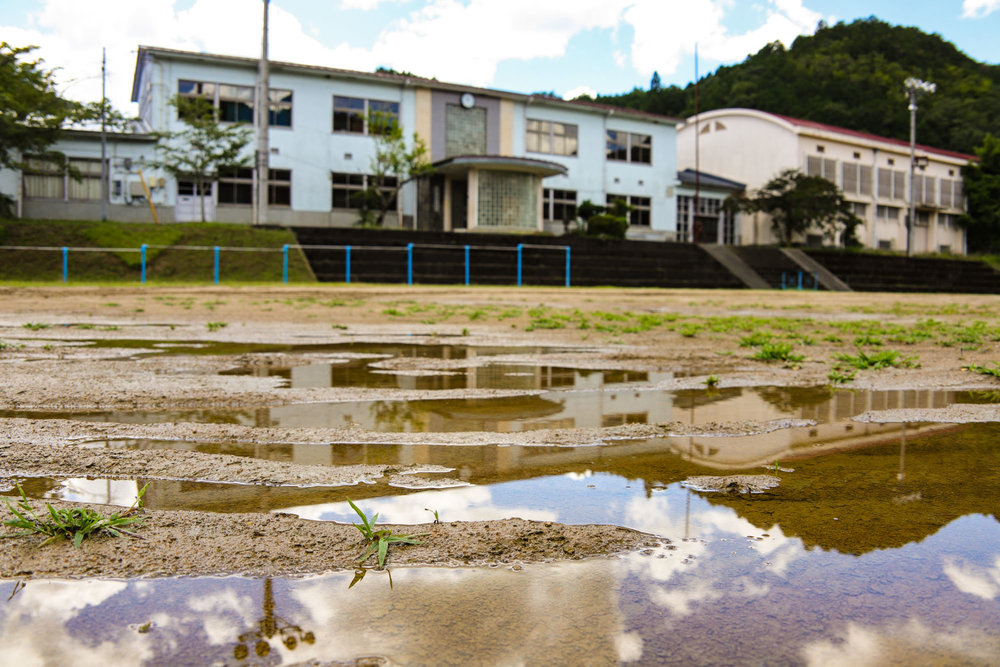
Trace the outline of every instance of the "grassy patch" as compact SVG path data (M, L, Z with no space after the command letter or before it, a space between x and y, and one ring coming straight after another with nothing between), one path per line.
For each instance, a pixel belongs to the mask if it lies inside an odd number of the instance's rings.
M42 545L64 538L71 540L74 547L79 547L84 539L93 535L105 534L115 537L123 536L141 537L125 529L126 526L136 525L142 522L143 516L129 516L136 509L142 507L142 498L147 486L141 489L134 504L126 510L106 516L95 510L81 507L56 509L47 503L48 517L40 516L32 509L22 488L18 483L17 488L21 497L16 506L6 499L7 506L15 518L4 521L3 525L17 529L21 532L0 535L0 537L17 537L33 535L41 535L46 537Z
M835 359L840 362L840 366L846 365L861 370L905 367L903 368L915 368L920 366L916 356L906 357L896 350L882 350L869 354L859 348L856 355L852 355L843 353L834 355Z
M115 248L120 250L108 252L68 252L68 272L70 282L139 282L140 245L148 245L259 248L269 248L268 252L226 251L220 252L220 277L223 282L280 282L282 278L282 246L289 243L289 281L315 283L304 255L295 248L296 240L291 230L257 228L245 225L218 223L181 223L161 224L88 221L12 220L0 220L0 236L4 245L62 247ZM151 282L211 283L213 279L213 252L205 250L187 250L169 247L164 249L152 248L147 249L147 280ZM62 252L41 250L3 251L1 245L0 280L36 282L62 281Z
M990 367L972 363L962 368L979 374L992 376L1000 379L1000 362L989 362L994 365Z
M785 343L768 343L761 346L755 354L749 358L768 362L779 361L795 364L799 363L805 359L804 355L793 353L793 344Z

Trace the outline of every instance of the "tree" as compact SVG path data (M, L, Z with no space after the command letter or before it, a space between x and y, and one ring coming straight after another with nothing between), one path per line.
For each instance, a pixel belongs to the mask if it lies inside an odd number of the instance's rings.
M43 69L41 59L31 59L27 56L37 47L15 47L0 40L0 167L18 169L26 167L26 157L63 164L65 157L61 152L50 150L51 145L58 139L65 125L94 118L95 105L84 105L61 97L56 90L53 70ZM13 198L0 192L0 211L9 214Z
M650 83L650 92L656 92L661 90L661 80L660 76L657 71L654 71Z
M401 128L394 118L382 112L374 112L369 117L369 133L375 137L375 151L371 161L371 172L366 189L354 197L362 225L381 227L388 211L395 206L399 193L404 185L411 180L432 173L433 169L428 160L426 144L414 133L412 147L408 148Z
M252 131L244 125L220 125L217 111L211 101L204 98L191 98L176 96L169 103L177 108L179 116L186 127L181 131L157 133L157 150L162 156L152 164L166 170L177 178L194 180L196 187L195 192L201 194L205 184L217 182L224 171L246 165L251 156L241 154L245 146L250 142ZM205 221L204 197L200 196L202 222Z
M978 163L970 161L963 169L964 187L967 199L967 213L959 218L959 224L967 230L968 249L972 252L991 253L1000 252L1000 137L987 133L982 144L975 152L979 159Z
M633 208L621 199L616 199L610 208L595 204L588 199L581 203L577 209L577 215L585 222L581 235L605 239L625 239L629 224L628 215Z
M844 231L843 238L846 245L857 244L854 231L860 222L835 184L820 176L808 176L795 169L787 169L772 179L752 196L730 197L727 201L727 207L748 212L762 212L771 216L773 229L783 245L791 245L794 235L804 233L811 228L819 229L831 237L838 231Z

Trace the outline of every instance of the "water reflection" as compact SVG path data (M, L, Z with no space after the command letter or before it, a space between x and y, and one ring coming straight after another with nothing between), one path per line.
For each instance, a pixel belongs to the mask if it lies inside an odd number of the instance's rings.
M991 664L1000 653L1000 600L981 586L969 593L969 575L996 588L995 569L1000 558L1000 523L978 514L957 518L925 541L856 557L806 548L799 540L776 531L766 536L731 510L695 503L692 523L702 535L677 544L677 550L621 558L491 569L396 568L392 573L371 572L351 589L352 572L299 579L204 578L118 581L31 581L0 609L0 633L5 659L13 664L245 664L240 647L271 631L278 616L302 635L296 642L270 641L261 665L338 661L359 664L695 664ZM0 600L14 589L14 581L0 583ZM667 498L661 509L675 515L669 506L681 499ZM663 524L669 517L651 516L651 523Z
M730 388L709 392L702 390L658 390L636 385L607 384L604 374L591 376L602 385L598 391L578 387L546 391L526 395L470 399L395 400L294 404L268 408L212 410L49 412L0 410L0 417L67 418L93 421L130 423L196 422L201 423L228 423L259 427L358 428L383 432L443 432L476 431L511 432L552 428L598 428L630 423L653 423L676 422L694 425L721 422L791 418L813 419L826 426L818 427L828 439L846 437L859 426L847 420L866 411L899 408L942 408L954 403L983 401L983 396L966 392L931 390L839 390L831 392L828 388ZM700 455L712 459L711 444L698 438Z
M917 430L874 433L868 440L854 439L850 445L800 447L796 457L782 458L781 486L765 494L746 496L693 492L679 485L687 476L719 473L674 448L669 438L584 448L385 446L365 445L316 448L318 452L373 462L430 462L455 468L458 477L474 486L418 491L390 486L386 478L374 484L339 488L295 488L153 480L143 499L149 508L237 512L281 510L312 519L351 522L357 518L346 502L348 496L389 523L423 523L429 519L424 507L437 510L444 521L513 517L574 523L602 523L622 525L679 539L711 536L711 529L699 525L697 516L716 517L710 510L726 511L766 532L776 531L800 539L805 546L857 555L921 541L958 517L969 514L997 515L996 489L1000 488L1000 424L977 424L921 433ZM98 480L35 480L23 484L28 495L55 497L74 492L77 499L127 505L144 480L117 487L102 500L105 483ZM725 446L739 447L740 438L728 438ZM764 472L749 466L743 472ZM83 487L94 495L80 496Z

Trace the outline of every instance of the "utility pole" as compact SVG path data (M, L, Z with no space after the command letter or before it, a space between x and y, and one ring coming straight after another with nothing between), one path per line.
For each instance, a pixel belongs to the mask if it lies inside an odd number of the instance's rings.
M263 24L261 57L259 63L256 114L257 136L255 193L256 213L253 221L255 225L267 224L269 165L269 144L268 137L269 115L269 77L268 54L268 16L269 0L263 0Z
M911 77L905 80L904 85L908 94L910 117L910 154L909 177L909 209L906 224L906 253L909 257L912 253L912 232L915 221L915 192L914 187L916 159L915 152L917 99L920 93L934 93L937 85Z
M106 222L108 209L107 205L108 195L108 172L106 156L106 110L107 106L106 89L106 48L102 47L102 72L101 76L102 82L101 116L101 220Z
M692 242L697 243L701 242L701 223L699 218L700 194L700 138L699 115L699 83L698 60L698 48L696 42L694 52L695 86L694 96L695 112L695 186L693 212L691 212L690 231L692 238Z

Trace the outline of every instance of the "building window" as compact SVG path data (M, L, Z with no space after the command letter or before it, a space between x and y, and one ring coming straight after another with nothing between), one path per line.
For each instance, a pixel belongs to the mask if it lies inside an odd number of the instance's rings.
M697 216L702 226L702 240L707 237L715 239L716 233L704 228L711 225L713 229L718 229L717 225L721 215L722 227L722 238L718 241L724 244L731 245L736 243L735 217L733 213L725 209L722 199L700 196L698 200L698 211ZM677 230L676 241L681 242L694 242L693 220L695 208L694 203L694 197L680 194L677 198Z
M291 206L291 170L287 169L270 169L268 183L268 201L269 205L280 206Z
M399 123L399 103L393 102L338 96L334 96L333 125L333 132L344 132L362 134L371 134L369 118L376 113L388 121L386 132Z
M608 129L606 135L606 156L608 160L647 164L651 164L651 136L642 134L625 132Z
M233 205L251 205L253 201L253 168L237 168L223 171L218 182L218 203Z
M915 174L913 178L914 198L914 202L932 205L936 203L936 181L935 177L919 174Z
M867 215L867 204L859 202L849 202L849 204L853 213L860 218L864 219Z
M291 90L269 89L269 105L268 110L269 126L284 127L292 127L292 102L293 94Z
M921 210L917 210L915 216L915 224L919 226L929 226L931 219L931 215L929 211Z
M630 226L650 226L651 222L651 198L649 197L614 194L608 194L606 198L606 204L609 209L615 205L615 202L620 200L633 208L628 213L628 218Z
M221 84L218 86L219 96L218 104L219 112L219 120L223 122L240 123L253 123L254 117L254 88L249 86L240 86Z
M807 156L806 163L806 174L809 176L818 176L826 179L834 183L837 182L836 168L837 164L836 160L828 158L823 158L816 156Z
M906 172L901 170L893 170L882 168L878 168L877 173L878 197L881 199L891 199L905 201L906 197L905 188Z
M888 222L898 222L901 210L900 207L877 205L876 208L876 218L881 221Z
M545 153L569 156L576 156L578 151L578 125L557 122L527 119L526 140L526 150L530 152Z
M194 99L201 98L208 100L217 109L218 117L221 122L240 123L254 123L255 88L250 86L186 80L178 80L178 96ZM269 89L269 122L270 126L290 127L292 118L292 90Z
M24 197L29 198L88 201L100 201L102 197L101 162L99 158L69 158L66 163L53 162L29 157L23 173L24 187ZM79 181L69 174L71 170L77 172Z
M253 204L254 170L250 168L237 168L221 172L218 187L218 203L224 205L249 205ZM268 185L268 204L276 206L291 206L291 170L283 169L270 169Z
M575 220L577 216L576 211L577 192L574 190L566 190L550 189L546 188L543 192L543 220L553 222L563 222Z
M947 228L956 228L959 216L954 214L941 213L938 218L940 226Z
M368 188L370 184L374 184L375 176L364 174L332 172L331 177L332 189L331 208L345 210L357 208L358 203L354 197ZM388 194L393 194L398 181L396 176L384 176L382 189ZM391 199L389 209L394 209L396 205L396 199Z
M842 165L842 174L841 189L846 194L872 195L872 167L855 163L844 162Z

